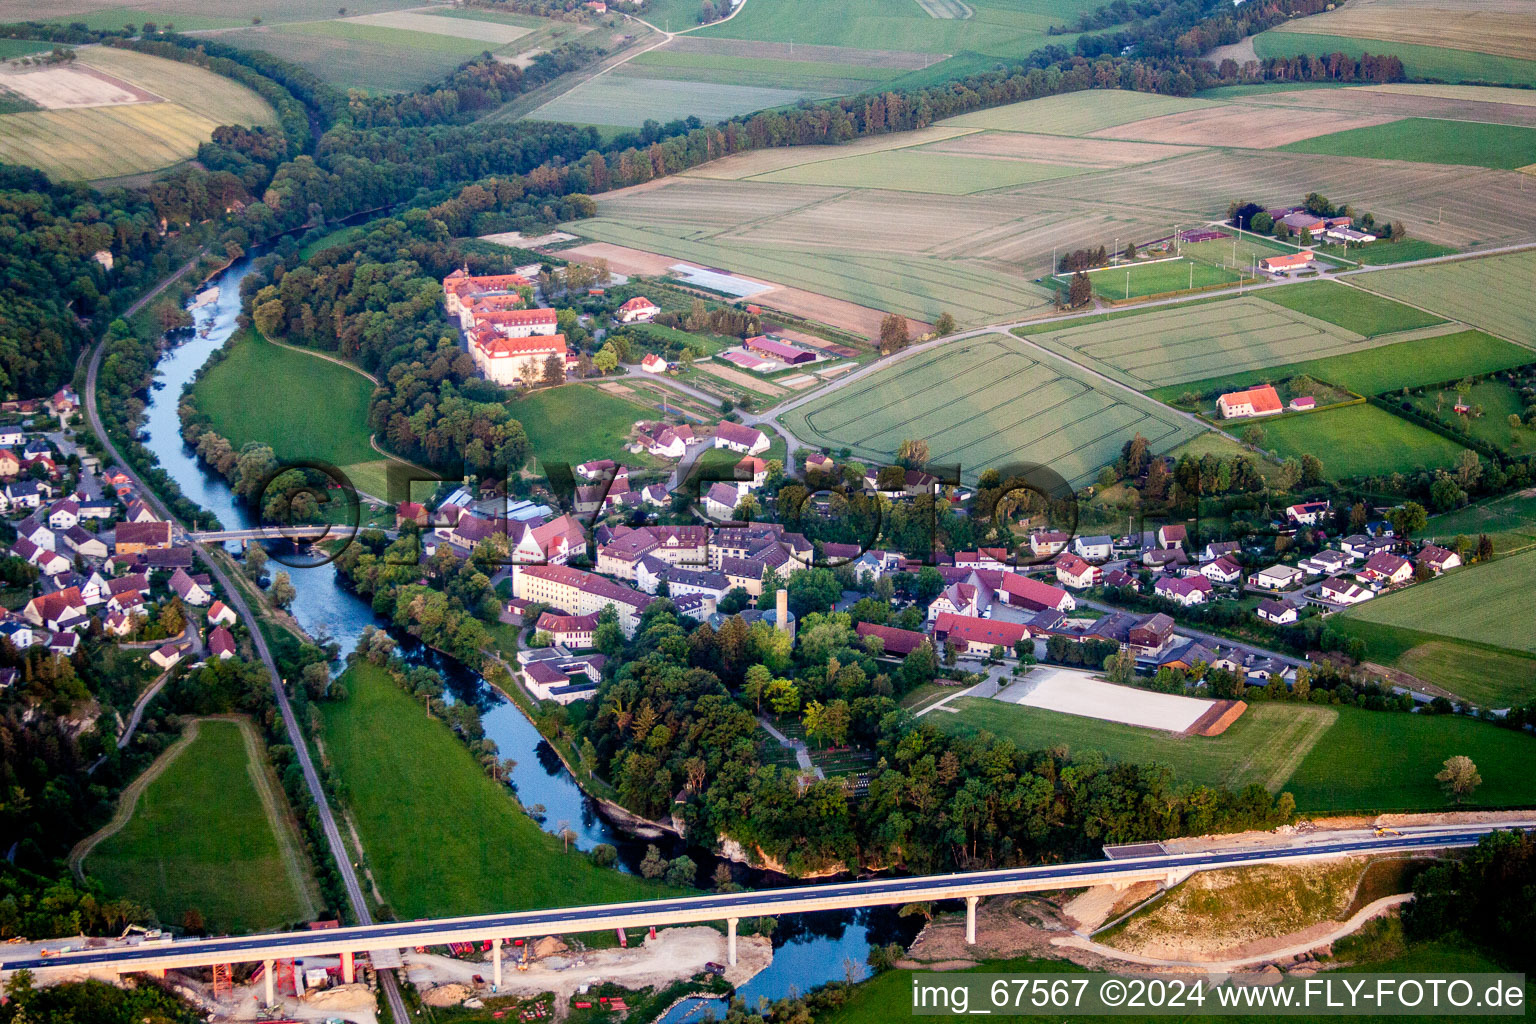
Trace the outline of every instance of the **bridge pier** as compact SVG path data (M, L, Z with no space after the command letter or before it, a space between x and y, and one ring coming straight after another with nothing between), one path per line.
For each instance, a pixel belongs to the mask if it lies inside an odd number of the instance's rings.
M728 931L727 935L728 943L728 965L733 966L737 965L737 934L738 918L733 917L727 919Z
M967 944L976 944L976 913L979 897L975 896L966 896L966 921L965 940Z
M263 961L264 996L265 995L264 1005L269 1008L276 1007L274 974L276 965L274 960L269 959Z
M492 941L493 981L493 992L499 992L502 984L502 950L503 940L495 937Z
M351 984L355 982L355 975L354 954L350 951L341 953L341 964L342 980L344 984Z

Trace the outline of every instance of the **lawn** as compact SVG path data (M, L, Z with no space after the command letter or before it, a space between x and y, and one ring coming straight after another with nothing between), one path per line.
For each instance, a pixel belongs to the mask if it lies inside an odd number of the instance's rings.
M344 674L348 700L322 707L326 759L338 774L364 846L368 866L397 919L460 915L665 897L678 891L609 869L597 868L582 852L564 851L559 840L543 831L520 809L507 789L488 778L469 751L444 723L433 719L381 669L361 663Z
M1463 448L1452 441L1373 406L1364 404L1268 419L1259 423L1264 432L1263 447L1274 451L1281 459L1315 455L1322 460L1326 476L1334 480L1412 472L1422 467L1431 469L1451 466Z
M1360 336L1302 313L1282 309L1250 295L1213 302L1161 308L1143 313L1130 322L1114 320L1083 324L1075 320L1033 328L1016 328L1015 332L1075 362L1108 375L1140 390L1151 390L1201 379L1214 372L1244 369L1267 372L1277 363L1349 350L1361 342Z
M209 368L192 392L199 410L210 416L212 428L238 449L251 440L269 444L279 460L319 459L341 468L378 462L381 455L371 447L367 416L373 384L359 372L309 353L272 344L251 329L234 335L226 348L227 357Z
M143 788L124 827L101 842L85 859L85 870L103 883L108 893L150 906L161 923L180 926L187 910L200 911L210 934L255 932L291 926L314 915L313 883L290 821L287 802L266 764L251 762L251 749L260 747L250 724L223 720L194 722L195 738L166 752L150 771L159 774Z
M1448 804L1433 777L1449 757L1465 754L1476 763L1484 783L1467 803L1476 807L1536 806L1536 777L1530 769L1536 762L1536 737L1463 716L1434 716L1340 708L1337 722L1303 759L1285 787L1295 795L1299 812L1316 812L1435 810Z
M1336 716L1333 708L1255 703L1229 728L1217 737L1182 737L1166 732L1017 705L991 699L966 697L950 703L959 713L936 712L924 717L951 734L985 730L1013 741L1021 749L1032 750L1064 745L1076 752L1098 749L1114 760L1144 763L1157 762L1172 766L1178 782L1239 788L1257 782L1274 793L1290 788L1287 783L1300 760L1327 734Z
M1295 285L1265 289L1257 293L1262 299L1328 322L1365 337L1369 337L1430 326L1445 322L1443 317L1333 281L1313 281Z
M1315 137L1279 147L1280 151L1442 164L1470 165L1510 170L1536 163L1536 129L1509 125L1427 118L1407 118L1383 124L1358 128Z
M1094 381L1070 363L1006 336L991 335L960 342L890 364L872 375L797 408L784 416L785 425L804 441L833 450L849 446L857 459L888 465L904 439L927 439L935 464L958 465L963 478L973 481L983 469L1030 462L1051 468L1068 482L1083 482L1116 456L1124 442L1138 432L1148 438L1154 451L1166 451L1194 435L1195 427L1162 407Z
M1216 394L1305 374L1365 395L1380 394L1406 387L1417 387L1527 364L1536 358L1532 351L1477 331L1459 332L1393 343L1337 355L1215 377L1161 388L1148 393L1161 401L1174 401L1187 390L1199 394Z
M1259 58L1293 57L1299 54L1320 55L1338 52L1357 58L1363 53L1395 55L1403 61L1406 73L1412 79L1451 82L1493 83L1530 86L1536 84L1536 61L1490 55L1471 51L1362 38L1269 30L1253 37L1255 51Z
M791 184L818 185L960 195L1083 173L1084 169L1018 160L990 159L917 150L896 150L813 162L757 176L751 180Z
M540 391L507 402L510 413L522 423L531 443L533 456L544 462L564 462L575 465L591 460L609 458L633 463L636 458L625 451L626 439L636 421L660 418L660 410L646 407L585 384L572 384Z
M1349 611L1349 617L1536 653L1536 617L1530 614L1530 585L1536 578L1536 551L1529 551L1452 571L1434 580L1371 600Z
M1095 294L1108 301L1124 301L1156 295L1237 284L1240 279L1247 279L1246 271L1240 272L1199 260L1180 258L1104 268L1089 272ZM1070 275L1059 275L1057 279L1064 288Z
M1536 304L1531 301L1531 282L1536 279L1536 252L1524 251L1421 266L1397 268L1361 276L1361 284L1373 291L1415 303L1520 344L1536 349Z

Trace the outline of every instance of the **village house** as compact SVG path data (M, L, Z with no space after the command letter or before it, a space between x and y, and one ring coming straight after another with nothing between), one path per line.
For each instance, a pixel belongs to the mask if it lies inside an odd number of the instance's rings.
M1436 576L1450 569L1462 566L1462 561L1458 554L1448 549L1430 544L1425 544L1414 558L1421 564L1427 564Z
M1001 647L1006 658L1015 658L1014 645L1030 636L1029 627L1024 624L992 620L964 614L944 613L933 620L932 633L937 648L953 644L962 656L989 657L997 647Z
M1266 599L1257 606L1256 613L1259 618L1272 624L1281 625L1293 623L1299 619L1299 613L1297 607L1289 602L1273 599Z
M49 526L56 530L64 531L79 524L80 518L80 507L77 501L67 498L54 502L48 509L47 518Z
M36 597L28 601L23 610L23 617L34 626L57 632L75 628L85 624L89 618L88 610L78 587L71 587Z
M742 484L721 481L713 484L706 493L703 504L705 516L720 522L733 521L736 506L746 492Z
M1396 550L1397 542L1393 537L1357 535L1346 536L1339 543L1340 549L1353 560L1368 559L1378 553Z
M1170 549L1182 547L1187 538L1187 528L1181 524L1163 524L1156 532L1156 541L1159 548Z
M1272 590L1284 590L1301 583L1305 575L1301 569L1281 564L1275 564L1250 575L1248 579L1249 586Z
M1085 589L1099 584L1102 580L1102 569L1069 552L1064 552L1055 560L1055 574L1058 582L1074 589Z
M1127 642L1131 651L1138 656L1154 656L1167 648L1174 635L1175 621L1165 613L1156 613L1142 620L1130 628Z
M220 660L227 660L236 656L236 645L232 634L226 627L218 626L210 633L207 645L208 652L211 656Z
M107 546L99 537L79 526L74 526L65 531L62 538L65 546L83 557L105 559L109 553Z
M955 583L945 588L930 604L927 610L927 618L930 622L945 614L980 617L990 614L990 593L983 603L983 591L974 583Z
M1278 414L1283 411L1282 403L1274 387L1269 384L1247 390L1224 394L1218 399L1218 408L1222 417L1226 419L1246 418Z
M172 525L168 522L158 521L124 522L119 524L114 531L114 554L132 554L170 547L172 542Z
M1319 588L1319 596L1323 601L1338 605L1352 605L1369 599L1375 596L1372 592L1352 581L1343 578L1335 577L1323 581Z
M211 603L212 595L207 588L195 579L182 568L177 568L170 578L168 585L170 590L185 603L199 607Z
M957 551L954 556L954 565L958 568L1001 570L1011 568L1011 558L1007 549L996 547L980 548L974 551Z
M754 456L745 456L734 467L735 480L745 482L752 488L762 487L766 482L768 470L766 461Z
M1037 559L1041 559L1059 554L1073 539L1069 533L1058 531L1039 531L1029 534L1028 543L1031 554Z
M1243 570L1241 565L1229 555L1224 555L1214 561L1205 563L1197 571L1213 583L1228 584L1236 584L1240 582Z
M662 310L644 296L636 296L623 303L616 312L616 319L622 323L648 322L654 319Z
M128 503L124 521L130 523L149 523L158 521L158 517L145 501L135 498Z
M238 620L236 613L220 600L214 600L210 605L207 612L208 622L213 625L225 626L234 625Z
M1066 612L1076 609L1076 600L1065 590L1017 573L1005 572L996 574L1001 577L993 588L996 593L997 599L1008 605L1037 611L1048 610Z
M1331 502L1326 500L1295 504L1287 507L1286 512L1286 517L1289 522L1309 526L1315 525L1325 520L1331 508Z
M1111 557L1113 548L1112 538L1107 535L1098 535L1094 536L1078 536L1072 540L1072 550L1079 558L1089 561L1102 561L1107 560Z
M1412 578L1413 564L1408 559L1389 552L1380 552L1370 557L1357 574L1358 579L1375 587L1388 587L1405 583Z
M182 660L182 650L175 644L167 643L150 654L149 658L152 663L164 670L168 670Z
M1210 580L1200 575L1185 577L1163 576L1154 583L1154 593L1158 596L1171 600L1183 606L1187 606L1204 603L1214 589Z
M758 429L727 420L719 423L714 434L714 448L726 448L747 455L757 455L767 450L771 446L768 438Z
M862 637L879 639L883 645L881 652L883 657L901 659L916 650L924 643L930 640L924 633L860 621L855 627L856 634Z

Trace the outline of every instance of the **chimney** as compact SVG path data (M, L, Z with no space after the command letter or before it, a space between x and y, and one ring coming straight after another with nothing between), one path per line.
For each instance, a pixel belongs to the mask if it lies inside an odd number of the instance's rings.
M788 600L787 589L779 587L776 597L776 626L779 631L788 632Z

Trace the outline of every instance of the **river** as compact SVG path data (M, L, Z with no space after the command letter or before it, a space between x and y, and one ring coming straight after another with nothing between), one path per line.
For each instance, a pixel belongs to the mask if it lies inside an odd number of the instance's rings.
M403 652L441 672L452 699L476 701L487 736L496 742L502 757L517 761L510 781L524 807L543 810L536 815L547 832L568 824L582 850L607 842L620 850L620 866L633 872L647 845L611 827L522 711L462 665L401 636ZM255 527L255 518L234 497L224 478L205 469L181 438L177 406L184 386L237 329L241 281L252 271L251 257L244 257L208 282L219 289L215 301L190 308L194 319L193 335L163 353L145 412L144 443L188 499L217 516L227 529ZM918 927L918 918L899 919L893 907L780 916L773 934L775 961L738 992L751 1003L805 992L825 982L868 973L864 963L872 943L910 942ZM344 654L353 650L366 627L379 624L368 604L342 586L333 564L311 567L286 567L297 592L290 612L311 637L335 640ZM787 884L788 880L733 866L738 881L755 887ZM701 864L700 879L709 879L716 863L703 850L688 851ZM669 857L682 851L664 843Z

